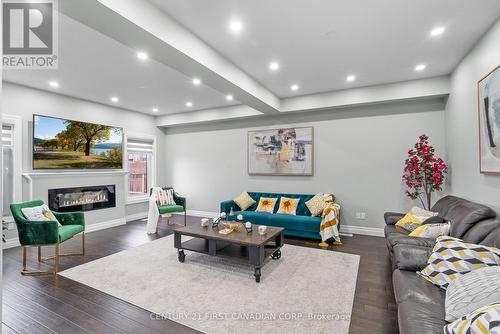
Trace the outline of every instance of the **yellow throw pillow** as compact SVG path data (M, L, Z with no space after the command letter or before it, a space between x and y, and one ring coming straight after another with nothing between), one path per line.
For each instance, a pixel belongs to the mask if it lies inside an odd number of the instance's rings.
M448 223L440 224L425 224L418 227L408 235L411 237L430 238L435 239L440 236L445 236L449 234L450 226L451 226L449 222Z
M433 212L422 209L417 207L413 207L403 218L398 221L395 225L404 229L410 232L414 231L418 227L427 219L438 215L438 213Z
M480 268L491 266L500 266L500 249L476 244L467 243L462 240L448 236L442 236L437 239L425 268L417 274L434 284L446 290L449 284L455 280L459 275L463 275Z
M296 212L298 205L300 199L289 198L285 197L281 197L280 202L279 208L277 212L277 213L282 214L296 215Z
M277 200L277 198L272 198L260 197L258 205L255 211L263 212L272 213L274 212L274 208Z
M236 198L234 200L235 203L239 206L242 211L244 211L257 202L254 201L247 192L244 192Z
M321 215L323 211L326 207L327 203L323 194L319 193L320 194L317 194L309 200L305 202L305 203L311 214L312 217Z

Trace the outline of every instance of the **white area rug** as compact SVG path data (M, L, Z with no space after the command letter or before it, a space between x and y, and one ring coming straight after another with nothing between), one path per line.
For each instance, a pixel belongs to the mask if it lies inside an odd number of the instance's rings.
M152 312L206 333L348 333L360 256L343 253L286 245L282 249L282 257L278 260L270 260L263 266L261 283L256 283L253 276L253 269L244 262L227 258L218 258L186 251L185 263L178 262L176 249L172 246L174 237L170 236L63 271L60 275L94 288Z

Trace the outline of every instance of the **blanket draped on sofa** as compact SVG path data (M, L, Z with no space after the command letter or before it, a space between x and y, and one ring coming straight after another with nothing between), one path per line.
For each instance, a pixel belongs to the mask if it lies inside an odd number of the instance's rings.
M340 205L335 203L328 205L323 211L321 218L320 231L322 242L320 245L327 246L326 241L331 238L335 239L334 244L341 244L338 228L338 224L340 217Z

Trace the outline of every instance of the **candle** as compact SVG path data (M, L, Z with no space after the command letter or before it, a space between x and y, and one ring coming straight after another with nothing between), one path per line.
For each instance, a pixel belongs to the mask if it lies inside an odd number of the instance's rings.
M243 216L240 214L238 214L237 217L238 220L243 220Z
M250 229L252 225L251 224L250 222L246 222L245 225L246 228L249 229Z

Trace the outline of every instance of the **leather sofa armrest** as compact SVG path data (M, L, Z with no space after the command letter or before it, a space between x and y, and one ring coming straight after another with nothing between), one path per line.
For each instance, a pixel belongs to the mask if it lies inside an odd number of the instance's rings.
M394 263L395 267L401 270L414 271L419 271L425 268L427 264L428 259L432 252L432 248L409 245L397 245L393 247Z
M406 215L402 213L390 212L385 212L384 215L384 219L387 225L395 225L397 222L398 221Z
M392 247L394 247L398 245L406 245L411 246L424 247L432 249L434 246L436 242L436 240L431 238L411 237L406 235L401 235L393 236L391 235L388 240Z

